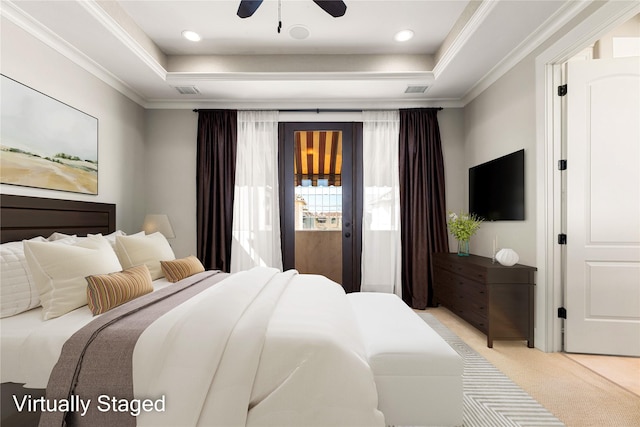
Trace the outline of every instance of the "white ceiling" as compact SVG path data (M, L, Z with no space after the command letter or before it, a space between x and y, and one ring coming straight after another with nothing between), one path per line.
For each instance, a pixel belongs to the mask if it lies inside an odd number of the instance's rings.
M176 1L119 1L122 7L144 31L165 53L173 55L196 54L204 55L215 54L380 54L407 53L424 54L436 51L466 6L469 1L376 1L346 0L347 11L343 17L333 18L310 0L281 1L282 32L278 34L278 0L265 0L252 17L243 19L236 16L239 0L227 1L181 1L178 8ZM404 45L394 42L393 37L396 31L405 28L413 28L417 35L412 42ZM305 26L311 32L306 40L296 40L289 35L288 29L297 25ZM179 35L184 29L191 29L202 35L203 39L200 43L186 43Z
M590 2L518 0L463 1L459 0L345 0L348 9L343 17L333 18L310 0L281 0L282 32L278 33L278 0L265 0L252 17L242 19L236 16L239 0L197 1L172 0L52 1L2 0L2 14L59 50L139 103L149 108L225 107L230 108L345 108L433 106L463 105L585 7ZM408 28L414 30L415 38L403 44L393 41L394 32ZM204 38L199 43L190 42L181 37L182 30L194 30ZM308 30L309 36L301 41L290 36L290 29L300 26ZM175 86L196 86L200 94L186 95L178 93ZM409 85L428 85L426 93L404 93Z

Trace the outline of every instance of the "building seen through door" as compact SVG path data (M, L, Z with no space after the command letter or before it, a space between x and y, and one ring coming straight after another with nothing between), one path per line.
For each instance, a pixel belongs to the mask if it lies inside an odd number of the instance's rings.
M312 130L308 131L296 131L294 135L295 231L295 268L302 273L322 274L337 282L342 284L342 229L343 225L342 204L342 132L333 130Z

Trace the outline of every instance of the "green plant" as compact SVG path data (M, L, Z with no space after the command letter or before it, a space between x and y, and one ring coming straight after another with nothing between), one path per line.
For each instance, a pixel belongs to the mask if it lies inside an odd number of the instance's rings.
M463 213L457 214L453 212L448 212L448 219L447 223L451 234L459 241L468 241L470 238L480 227L482 220L474 214Z

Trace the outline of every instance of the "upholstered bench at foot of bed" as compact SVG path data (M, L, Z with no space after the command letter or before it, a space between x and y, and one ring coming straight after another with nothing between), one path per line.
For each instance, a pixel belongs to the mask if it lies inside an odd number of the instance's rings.
M363 292L347 294L355 313L365 346L369 363L374 374L379 398L379 409L384 413L386 424L396 426L460 426L463 422L463 388L462 384L463 360L453 349L410 308L397 295L378 293Z

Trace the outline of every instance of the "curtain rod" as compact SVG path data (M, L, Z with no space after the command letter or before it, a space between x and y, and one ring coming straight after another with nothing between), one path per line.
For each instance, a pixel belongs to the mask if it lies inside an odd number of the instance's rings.
M375 111L386 111L390 109L369 109L365 110L361 109L322 109L318 108L316 109L281 109L277 111L282 112L310 112L321 113L352 112ZM443 110L443 107L421 107L424 108L435 108L440 111ZM199 109L193 109L193 112L199 112ZM207 111L205 108L201 111Z

